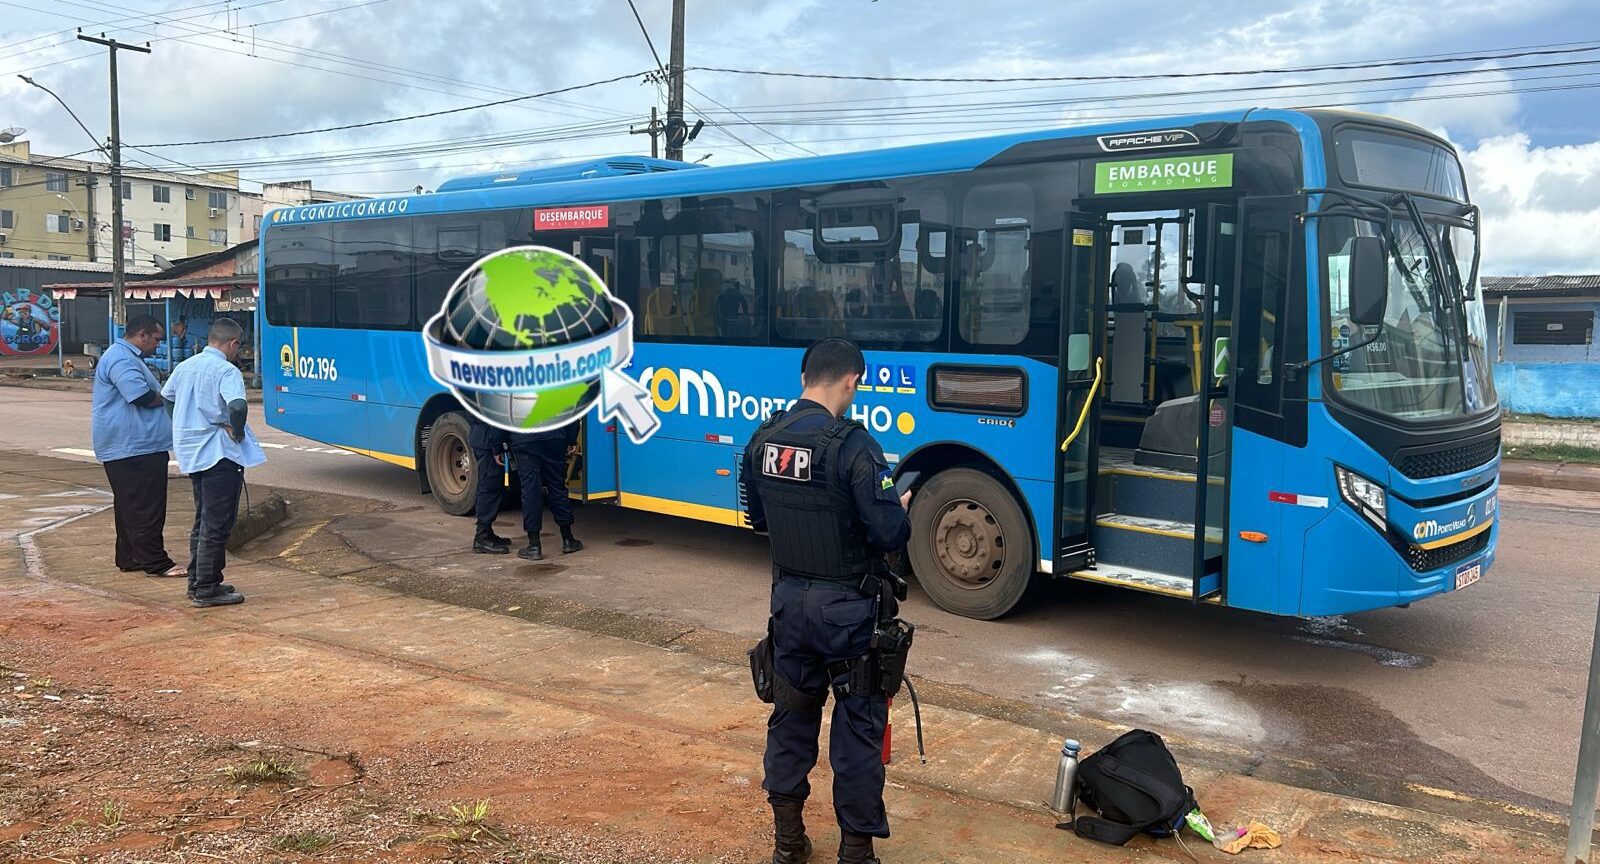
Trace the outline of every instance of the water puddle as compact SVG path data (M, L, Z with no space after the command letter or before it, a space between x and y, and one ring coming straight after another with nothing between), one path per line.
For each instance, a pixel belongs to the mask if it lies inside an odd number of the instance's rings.
M627 547L631 547L650 546L654 545L652 540L637 538L625 538L615 541L616 546Z
M1347 637L1364 635L1361 630L1348 623L1344 616L1337 615L1308 618L1300 622L1298 634L1291 636L1295 641L1317 646L1365 654L1372 657L1379 665L1394 668L1418 669L1433 665L1435 658L1351 640Z

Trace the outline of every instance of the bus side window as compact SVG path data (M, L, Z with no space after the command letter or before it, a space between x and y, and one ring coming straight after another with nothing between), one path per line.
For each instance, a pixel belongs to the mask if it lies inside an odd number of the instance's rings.
M396 218L333 223L334 298L335 318L339 326L362 329L404 329L412 324L412 225L410 219Z
M484 254L504 246L503 232L486 231L479 214L462 214L418 217L414 220L416 324L420 327L440 312L446 294L457 278ZM498 236L501 245L490 245Z
M1016 346L1028 336L1032 309L1030 255L1035 210L1033 188L1024 182L986 184L968 189L963 200L958 268L960 293L957 330L964 341L975 346Z
M749 196L732 196L711 201L647 202L643 224L637 227L637 273L633 274L639 300L635 308L641 335L659 341L747 344L764 342L766 333L762 295L765 265L757 228L765 226L764 198Z
M948 221L948 182L944 177L893 182L876 187L801 191L774 205L774 230L778 238L778 290L774 293L776 335L801 343L841 336L869 346L909 350L939 348L944 334L946 288L951 237Z
M270 323L280 326L303 327L329 327L334 323L332 298L333 266L331 224L283 225L273 227L264 257L269 263L264 276L267 287L267 316Z

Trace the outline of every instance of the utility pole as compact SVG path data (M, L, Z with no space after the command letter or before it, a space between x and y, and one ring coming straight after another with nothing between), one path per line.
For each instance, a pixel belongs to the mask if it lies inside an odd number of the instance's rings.
M659 158L658 137L662 132L663 128L658 119L658 106L651 105L651 116L648 126L642 129L636 129L630 126L630 134L646 134L650 136L652 158Z
M94 37L78 33L77 39L107 47L109 58L110 124L110 158L113 237L111 317L114 326L126 325L124 230L120 141L120 127L117 66L117 51L128 50L149 54L150 47L125 44L104 36ZM116 338L117 334L112 332L111 337Z
M689 138L688 130L683 118L685 0L673 0L669 61L668 102L665 130L667 159L681 161L683 157L683 147Z
M97 262L97 228L95 218L95 202L94 198L97 181L91 169L87 178L79 183L86 189L87 203L86 214L88 223L86 227L88 261Z

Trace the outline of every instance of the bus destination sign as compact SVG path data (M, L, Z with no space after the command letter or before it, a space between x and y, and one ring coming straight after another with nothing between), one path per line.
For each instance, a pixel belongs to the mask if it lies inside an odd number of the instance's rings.
M609 227L609 205L591 205L576 207L540 208L534 210L534 230L565 230Z
M1095 165L1095 194L1108 194L1184 190L1230 187L1233 183L1233 156L1230 152L1212 155L1186 156L1123 161L1100 162Z

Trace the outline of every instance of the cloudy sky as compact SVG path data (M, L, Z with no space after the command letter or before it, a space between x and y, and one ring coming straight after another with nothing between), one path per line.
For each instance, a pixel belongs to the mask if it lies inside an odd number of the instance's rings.
M688 74L690 114L712 121L685 153L714 165L1131 117L1241 106L1345 105L1405 117L1443 133L1462 151L1474 195L1485 211L1486 273L1600 272L1600 19L1592 0L1237 0L1030 4L875 0L688 0L687 65L877 76L970 78L1206 72L1525 52L1527 56L1358 70L1107 83L937 83L811 80L697 71ZM91 143L50 97L16 79L26 73L59 93L100 137L108 129L104 50L72 39L74 27L152 45L152 55L121 55L122 137L132 145L155 145L292 132L457 108L647 71L656 64L626 0L238 0L204 3L199 0L0 0L0 128L24 126L37 154L80 152ZM453 175L623 152L648 152L647 137L626 134L664 100L658 85L635 78L551 97L354 130L248 142L125 150L127 159L153 166L238 166L247 181L310 179L320 188L376 193L430 187ZM663 59L668 47L670 0L634 0Z

